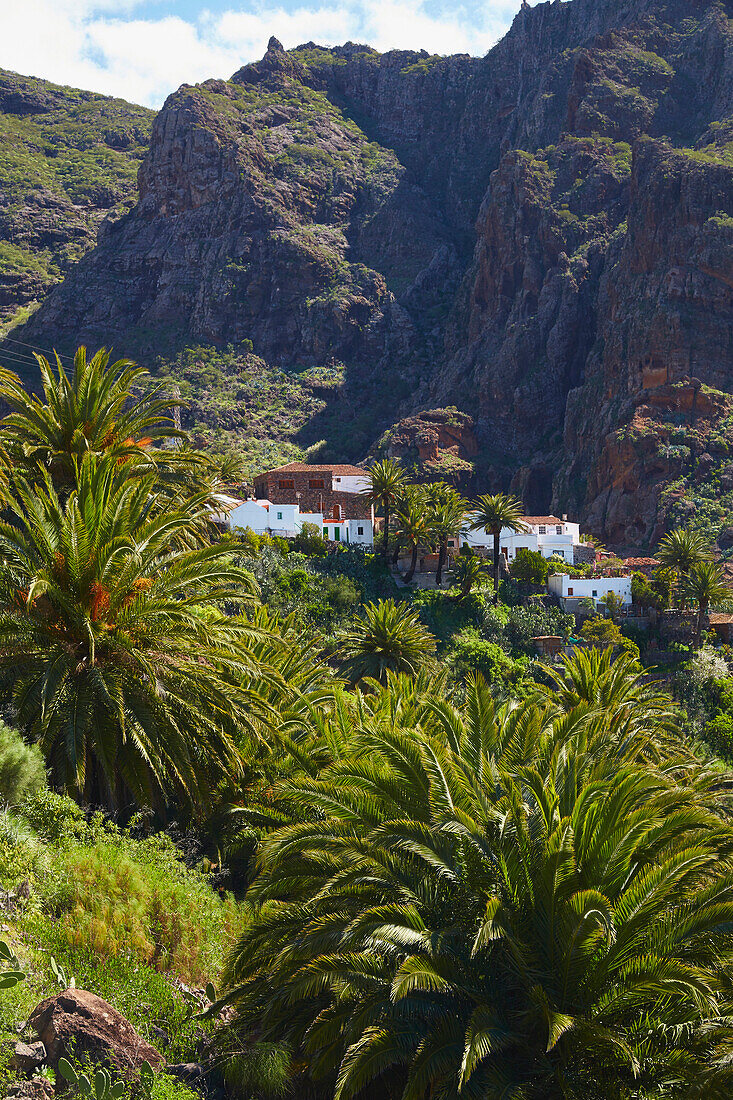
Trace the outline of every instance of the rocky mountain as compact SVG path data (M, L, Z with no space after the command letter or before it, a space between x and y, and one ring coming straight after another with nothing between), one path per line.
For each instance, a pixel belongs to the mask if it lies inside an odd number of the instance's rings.
M221 443L276 440L289 455L308 446L353 460L377 444L462 477L474 488L513 487L533 514L549 509L577 513L592 530L617 546L646 546L683 517L726 534L733 512L733 8L719 0L558 0L520 9L509 32L483 59L396 51L382 55L355 43L327 50L310 43L288 52L273 38L262 61L241 68L231 79L180 88L157 115L139 175L139 200L127 214L100 224L97 246L75 265L17 337L32 344L109 343L159 360L161 370L185 377L208 438ZM261 395L287 394L272 416ZM227 401L200 400L213 386Z
M135 204L137 168L147 148L154 112L125 102L0 70L0 330L25 317L72 265L96 244L97 229L103 220L115 218Z

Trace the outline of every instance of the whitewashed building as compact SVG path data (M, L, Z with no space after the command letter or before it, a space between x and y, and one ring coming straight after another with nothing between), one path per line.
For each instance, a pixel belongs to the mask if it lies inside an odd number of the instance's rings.
M368 546L373 545L373 525L370 519L362 518L347 519L337 515L312 512L301 512L299 504L278 504L265 499L251 499L245 501L223 493L217 495L218 512L213 516L216 522L231 529L238 528L250 529L255 533L287 538L294 538L300 533L304 524L315 525L324 538L331 541Z
M575 547L580 544L580 524L568 521L567 516L560 518L553 516L526 516L521 518L525 531L515 532L507 528L502 529L500 536L500 549L509 562L513 561L519 549L527 549L535 552L540 551L545 558L558 556L570 564L574 563ZM471 516L461 534L461 543L466 543L474 549L483 548L493 551L493 535L482 530L470 531Z
M556 573L549 576L547 580L548 591L558 596L565 607L570 610L579 600L592 599L597 607L605 595L612 591L620 597L623 606L628 607L632 602L632 575L613 577L572 577L565 574Z

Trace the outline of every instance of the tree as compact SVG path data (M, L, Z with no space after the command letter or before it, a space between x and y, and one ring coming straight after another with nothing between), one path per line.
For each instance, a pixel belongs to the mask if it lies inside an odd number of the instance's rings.
M684 581L684 593L686 597L696 604L698 610L695 634L695 646L699 648L704 619L711 604L730 598L731 593L724 581L723 567L717 561L702 561L693 563Z
M405 582L409 584L414 577L419 549L428 544L430 533L429 519L423 499L417 494L412 494L405 499L397 513L398 530L395 537L410 547L411 555L410 568L404 578Z
M453 579L459 586L461 597L467 598L470 594L474 585L480 583L484 576L486 571L485 563L476 554L461 554L455 562L453 572Z
M540 551L533 551L528 548L519 548L516 553L514 560L511 565L511 573L512 579L527 583L540 585L545 583L550 569L550 564Z
M340 637L338 649L342 671L353 684L367 676L384 682L388 671L416 674L435 652L435 639L423 625L416 611L404 603L396 604L393 599L366 604L362 613Z
M522 521L523 509L522 503L518 498L501 493L493 495L482 495L474 503L475 512L471 526L471 530L482 530L493 535L493 559L494 603L498 603L499 593L499 576L500 532L505 528L515 532L525 531L525 526Z
M166 394L164 383L149 387L149 373L126 358L110 364L110 354L104 347L89 359L85 347L79 347L75 355L72 373L68 375L58 355L54 370L44 356L37 355L45 401L26 391L16 374L0 369L0 399L13 410L0 423L0 439L16 471L21 469L31 481L44 471L48 473L57 492L70 492L76 480L76 464L85 454L106 455L150 469L157 458L153 443L168 439L182 439L183 435L175 426L171 413L183 403ZM159 457L171 458L171 451L157 451Z
M616 622L623 607L623 600L615 591L608 591L604 596L600 598L599 602L607 611L612 621Z
M701 533L688 529L679 528L666 535L660 543L657 552L657 557L662 565L673 571L676 577L678 595L684 595L684 582L692 567L698 563L709 559L710 555L709 544Z
M664 767L649 766L641 747L653 739L651 710L633 737L617 726L623 707L609 712L583 700L566 711L558 698L548 710L535 702L498 706L479 677L468 684L461 710L440 698L386 721L363 714L348 757L289 787L292 800L315 811L309 820L271 831L261 844L259 873L250 890L251 916L227 967L224 1003L234 1004L239 1033L288 1046L315 1084L330 1082L336 1100L372 1093L409 1100L428 1096L582 1098L676 1096L723 1099L731 1088L729 982L733 972L728 936L733 913L730 827L711 790L712 778L680 745L661 750Z
M426 495L428 510L428 523L438 548L438 561L436 569L436 584L442 584L442 575L448 555L448 543L450 539L459 537L466 518L466 502L455 489L443 483L437 483L430 487L431 492Z
M193 498L184 510L161 512L152 507L155 473L131 479L115 458L86 454L79 464L76 484L62 502L48 474L36 486L17 476L8 521L0 523L0 553L3 559L0 599L0 683L9 692L20 729L41 746L55 782L84 802L124 810L130 803L159 805L173 795L189 808L205 804L212 785L226 772L237 773L241 767L236 744L254 702L246 685L256 666L246 647L247 624L221 613L222 603L253 605L256 591L252 576L232 566L226 542L190 550L181 548L181 535L200 520L201 501Z
M392 459L384 459L373 463L366 471L367 486L361 491L369 503L380 507L384 518L384 533L382 549L383 561L387 564L391 509L396 502L406 483L405 474L398 462Z
M638 646L630 639L623 635L618 625L611 619L604 618L597 614L595 618L586 619L580 630L580 636L592 645L604 649L615 649L630 654L637 662L640 655Z

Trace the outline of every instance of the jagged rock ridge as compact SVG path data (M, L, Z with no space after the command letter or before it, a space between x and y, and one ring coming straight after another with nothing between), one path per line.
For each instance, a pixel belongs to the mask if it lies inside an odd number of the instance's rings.
M77 265L25 330L31 339L129 340L148 353L196 340L219 345L251 340L257 357L284 368L343 364L343 380L304 442L337 436L348 457L359 457L388 424L424 410L454 405L474 417L476 483L481 487L513 485L534 513L550 507L581 514L595 531L617 544L643 545L690 508L721 526L733 501L721 492L718 511L694 489L726 462L728 437L726 393L733 388L731 272L733 268L733 48L730 9L719 3L559 0L520 10L507 36L482 59L397 51L382 55L355 43L327 50L310 43L287 53L273 38L263 61L242 67L230 80L183 87L169 99L153 124L150 149L140 171L138 205L102 230L97 249ZM724 395L705 404L686 397L709 390Z

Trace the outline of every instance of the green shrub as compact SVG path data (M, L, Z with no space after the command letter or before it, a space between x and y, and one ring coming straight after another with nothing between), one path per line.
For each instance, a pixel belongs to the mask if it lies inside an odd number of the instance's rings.
M20 810L23 817L41 838L54 842L79 836L85 830L86 820L82 810L69 796L60 794L47 788L43 788L29 794L22 803Z
M580 636L591 645L602 648L613 647L624 653L628 653L635 661L639 662L640 654L638 645L622 633L618 625L611 620L599 616L595 618L586 620L580 630Z
M156 837L146 841L132 841L123 835L87 845L69 845L56 851L53 874L47 875L42 887L43 908L61 921L67 943L72 947L87 947L99 958L129 955L160 971L173 970L186 981L206 980L227 940L237 910L230 900L221 901L197 873L188 871L170 854L171 842L161 844Z
M42 855L41 847L37 839L23 823L19 821L9 812L0 812L0 882L5 889L11 889L24 879L31 877L38 866Z
M24 798L41 790L46 782L44 759L37 745L28 746L18 732L0 721L0 797L8 806L17 806Z
M293 548L298 551L312 557L323 556L327 553L327 546L318 527L314 524L304 522L299 533L293 541Z
M495 642L490 641L483 637L477 628L469 626L460 631L454 638L446 657L447 662L452 666L456 678L463 680L470 672L480 672L490 685L504 688L516 684L527 676L530 661L525 657L514 660Z
M228 1095L239 1100L249 1100L256 1095L269 1100L282 1096L288 1091L291 1074L291 1052L281 1044L259 1041L243 1050L229 1055L225 1058L223 1073Z
M540 585L545 583L550 567L548 560L544 557L540 551L533 551L527 548L520 548L517 552L514 560L511 565L511 576L513 580L525 583Z

